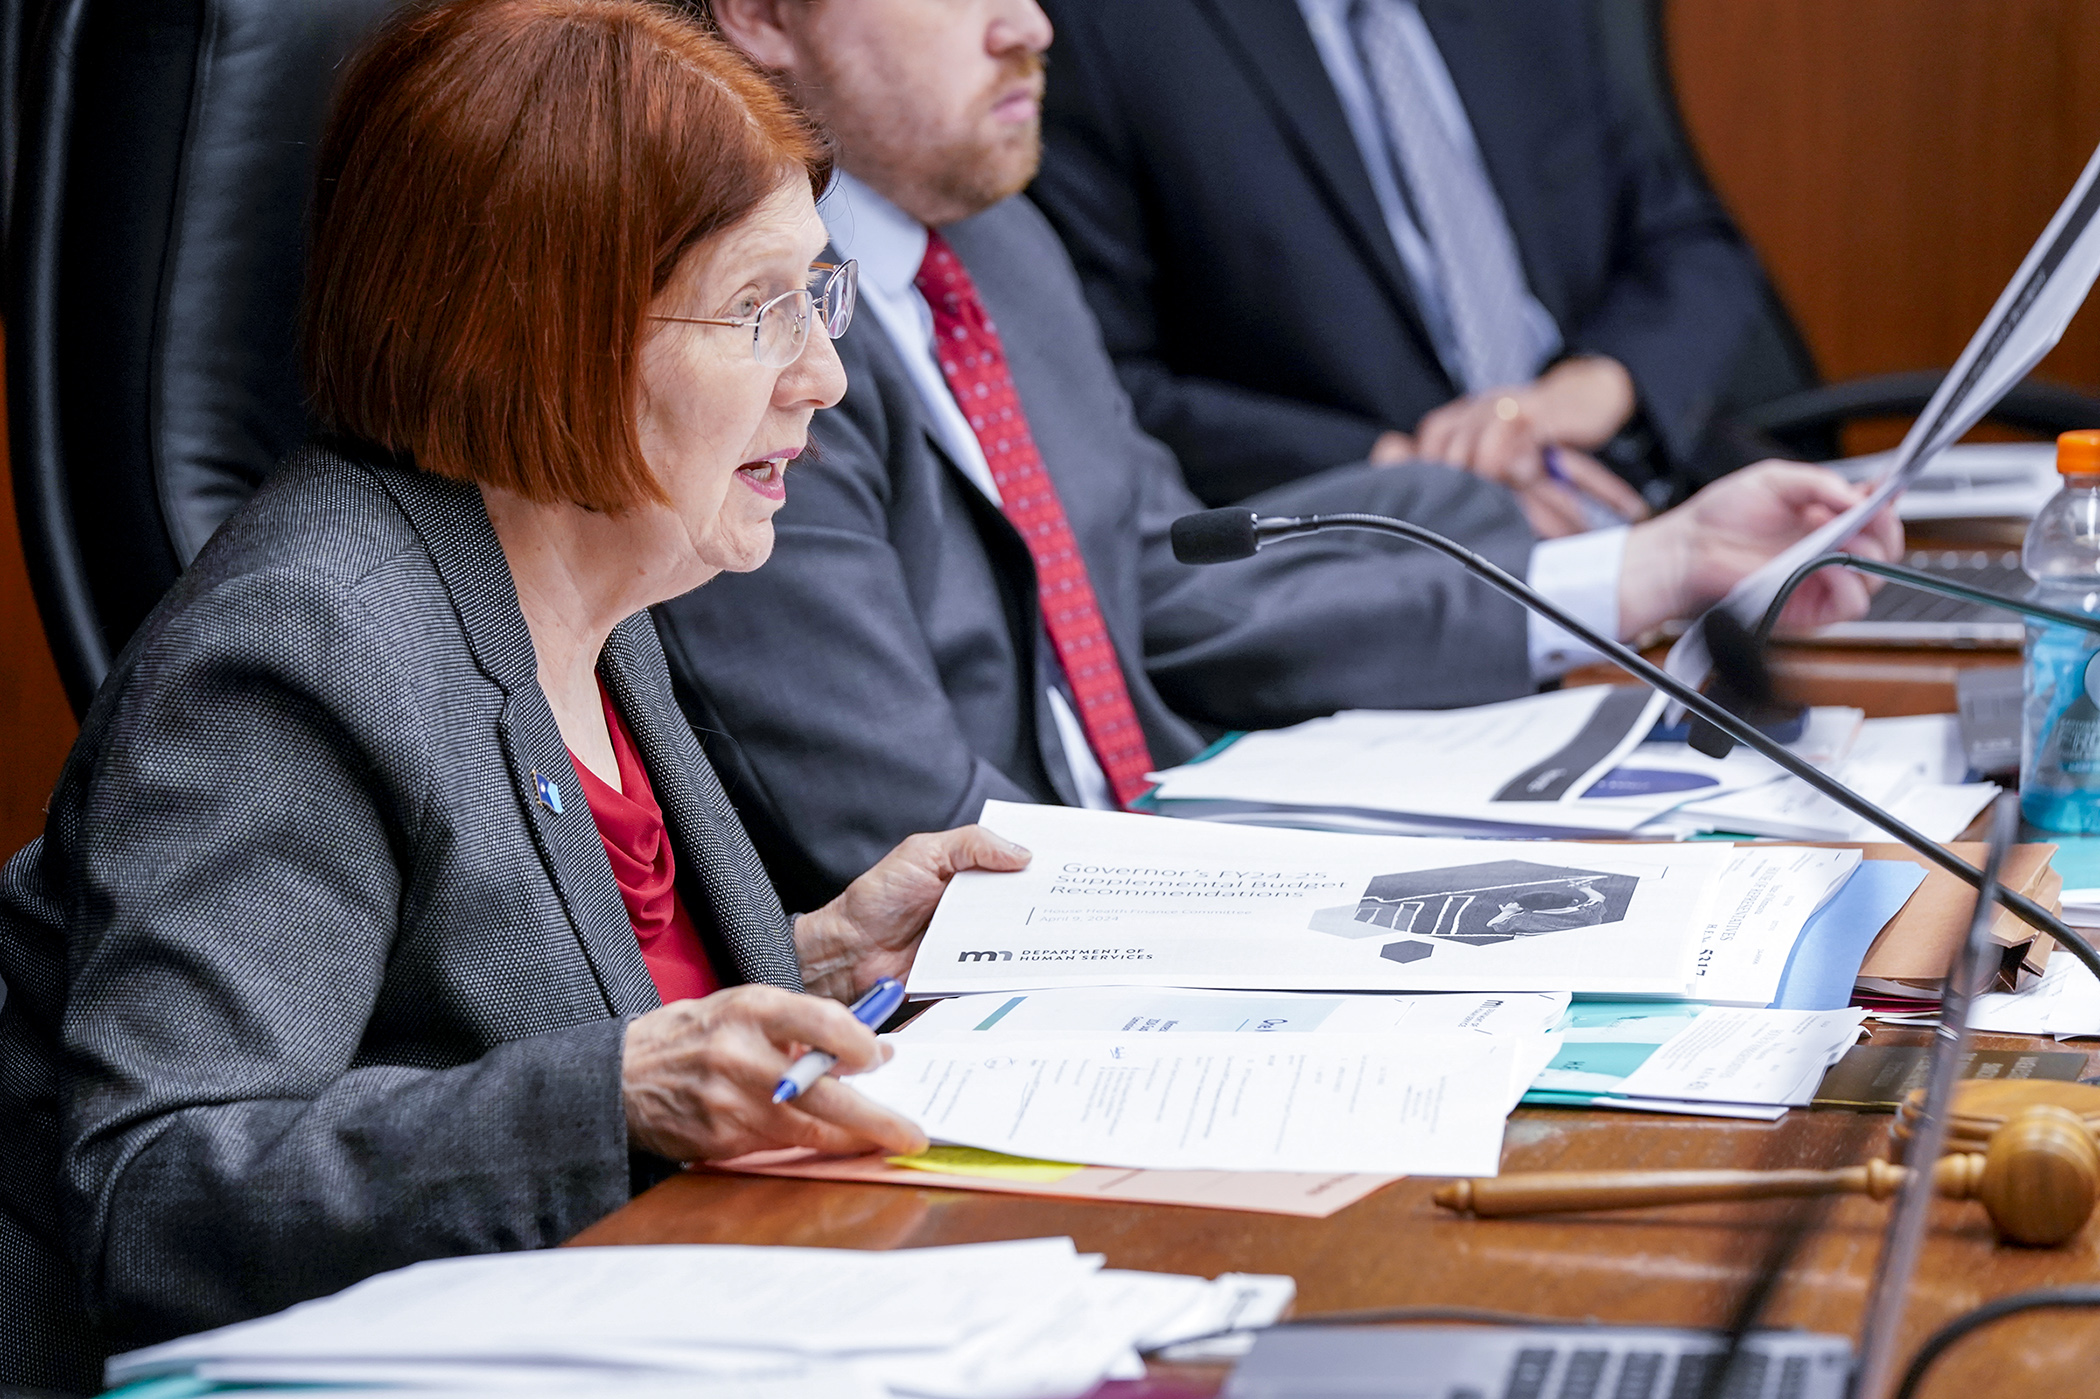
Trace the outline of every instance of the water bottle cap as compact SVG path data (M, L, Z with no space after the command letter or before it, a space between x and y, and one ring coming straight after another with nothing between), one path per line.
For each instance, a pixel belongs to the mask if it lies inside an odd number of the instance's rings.
M2060 475L2100 475L2100 430L2087 430L2067 431L2057 438L2057 469Z

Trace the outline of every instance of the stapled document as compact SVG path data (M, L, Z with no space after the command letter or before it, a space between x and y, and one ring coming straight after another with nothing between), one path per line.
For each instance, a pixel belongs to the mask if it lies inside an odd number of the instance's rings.
M980 822L1035 852L1030 867L1014 874L961 873L945 891L908 982L914 996L1113 984L1255 990L1560 992L1678 996L1686 995L1715 880L1734 852L1719 847L1426 840L1233 827L1055 807L987 802Z

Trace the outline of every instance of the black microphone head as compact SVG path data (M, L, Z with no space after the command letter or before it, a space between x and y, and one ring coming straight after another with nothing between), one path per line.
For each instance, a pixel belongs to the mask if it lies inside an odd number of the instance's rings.
M1173 522L1169 533L1174 557L1183 564L1200 565L1226 562L1252 557L1259 548L1255 513L1247 509L1227 507L1183 516Z
M1703 617L1703 632L1718 689L1726 691L1732 711L1748 715L1780 707L1777 688L1761 647L1752 632L1724 607L1714 607Z
M1735 715L1770 733L1775 728L1800 719L1803 708L1781 695L1757 637L1725 608L1715 607L1706 614L1701 628L1713 670L1713 681L1707 692L1710 698ZM1727 757L1736 739L1698 716L1693 716L1688 742L1697 751L1716 758Z

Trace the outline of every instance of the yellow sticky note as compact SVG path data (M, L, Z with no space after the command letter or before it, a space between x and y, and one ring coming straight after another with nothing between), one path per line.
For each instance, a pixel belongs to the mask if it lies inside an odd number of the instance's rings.
M894 1156L886 1159L890 1165L923 1171L1045 1184L1058 1182L1083 1169L1081 1165L1021 1158L987 1150L959 1146L937 1145L916 1156Z

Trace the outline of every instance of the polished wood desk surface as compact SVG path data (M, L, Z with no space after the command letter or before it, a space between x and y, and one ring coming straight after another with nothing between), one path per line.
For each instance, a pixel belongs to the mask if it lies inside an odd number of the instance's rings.
M1298 1280L1298 1314L1408 1305L1472 1306L1569 1319L1705 1326L1725 1323L1781 1228L1802 1208L1826 1209L1765 1314L1768 1323L1856 1335L1888 1207L1865 1199L1688 1206L1547 1218L1484 1220L1456 1217L1431 1204L1432 1178L1406 1178L1325 1220L1175 1207L1056 1200L974 1192L692 1174L663 1183L578 1237L577 1244L735 1243L887 1249L1066 1234L1113 1266L1214 1276L1227 1270L1289 1274ZM1504 1170L1833 1167L1885 1153L1890 1115L1797 1110L1774 1124L1525 1107L1511 1118L1502 1162ZM2100 1280L2100 1224L2062 1250L1999 1246L1979 1205L1941 1201L1907 1312L1905 1354L1938 1324L1990 1298L2033 1287ZM2100 1313L2072 1312L2006 1322L1973 1338L1942 1361L1926 1394L1940 1397L2100 1393ZM1221 1382L1222 1370L1162 1371L1198 1394ZM1918 1032L1882 1030L1873 1043L1922 1043ZM1985 1047L2014 1047L2031 1041L1980 1036Z
M1563 1318L1700 1326L1724 1323L1782 1227L1802 1208L1828 1208L1767 1309L1766 1322L1856 1335L1887 1206L1862 1199L1708 1205L1550 1218L1486 1220L1454 1217L1430 1203L1434 1179L1404 1179L1324 1221L1176 1207L1051 1200L975 1192L692 1174L663 1183L576 1238L576 1244L756 1243L881 1249L1065 1234L1118 1267L1213 1275L1228 1271L1284 1273L1298 1280L1298 1314L1405 1305L1461 1305ZM1528 1108L1514 1114L1505 1138L1504 1170L1835 1167L1885 1153L1889 1115L1797 1110L1775 1123ZM1906 1314L1905 1356L1940 1323L1993 1297L2038 1286L2100 1281L2100 1222L2062 1250L1999 1246L1979 1205L1941 1201ZM2004 1322L1969 1339L1938 1364L1924 1394L1962 1399L2100 1393L2100 1312L2057 1312ZM1797 649L1782 657L1782 668L1829 676L1837 667L1844 700L1879 714L1951 710L1953 673L1961 664L2002 664L2016 657L2004 652L1918 654ZM1221 1368L1155 1367L1153 1383L1169 1393L1209 1393L1223 1380ZM1871 1043L1924 1043L1919 1031L1879 1029ZM1983 1047L2037 1046L2036 1041L1984 1035Z

